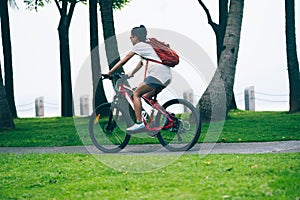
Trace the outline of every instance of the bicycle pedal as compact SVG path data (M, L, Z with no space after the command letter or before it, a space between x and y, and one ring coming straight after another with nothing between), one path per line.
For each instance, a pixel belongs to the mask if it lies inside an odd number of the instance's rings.
M97 124L100 118L100 114L98 114L94 121L94 124Z
M153 132L149 132L147 133L150 138L156 138L158 133L157 131Z

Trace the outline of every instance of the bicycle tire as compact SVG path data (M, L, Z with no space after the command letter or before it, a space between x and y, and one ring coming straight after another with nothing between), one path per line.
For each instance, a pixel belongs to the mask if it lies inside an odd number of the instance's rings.
M89 123L89 129L90 137L94 145L100 150L106 153L116 153L120 151L129 143L130 135L126 134L126 129L130 124L127 114L119 106L109 103L105 103L98 106L95 110L95 112L91 115ZM109 119L111 116L111 123L108 125Z
M200 114L197 110L191 103L186 100L182 99L173 99L163 104L163 108L170 113L172 113L175 117L174 119L178 120L177 124L173 128L169 128L165 130L161 129L157 135L157 137L160 143L167 149L171 151L187 151L193 147L197 142L200 136L201 132L201 125ZM165 117L161 114L156 117L156 125L160 124L165 123Z

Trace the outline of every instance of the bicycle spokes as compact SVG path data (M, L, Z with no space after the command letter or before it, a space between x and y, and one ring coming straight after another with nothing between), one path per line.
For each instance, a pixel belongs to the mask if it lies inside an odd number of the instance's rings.
M129 123L124 116L125 115L121 108L115 106L111 107L111 104L106 104L99 106L96 110L97 114L93 114L91 118L90 125L90 135L93 142L97 148L105 152L116 152L123 148L128 142L130 137L126 133L126 128L128 127Z
M187 150L193 146L197 141L199 137L200 133L199 118L196 110L193 105L188 102L184 100L176 100L172 100L168 102L164 105L165 109L168 114L167 119L168 120L164 119L164 125L162 129L158 135L158 138L163 145L170 150L174 151L181 150Z

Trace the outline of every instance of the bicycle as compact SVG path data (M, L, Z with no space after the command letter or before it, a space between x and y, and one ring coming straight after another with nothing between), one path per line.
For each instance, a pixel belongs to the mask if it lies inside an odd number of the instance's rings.
M197 142L200 136L201 130L201 123L199 113L191 103L183 99L173 99L168 101L161 106L156 99L157 94L153 98L149 99L143 95L142 100L152 107L148 112L143 108L142 114L145 127L144 132L147 132L150 137L157 137L160 143L167 149L171 151L186 151L192 148ZM133 124L135 115L133 108L133 102L132 95L134 90L126 84L127 76L123 74L118 73L111 76L106 75L102 75L102 80L114 78L118 80L116 86L114 89L116 93L111 103L105 103L98 106L90 117L89 126L90 137L95 146L100 150L107 153L116 153L123 149L129 142L131 134L127 133L126 129Z

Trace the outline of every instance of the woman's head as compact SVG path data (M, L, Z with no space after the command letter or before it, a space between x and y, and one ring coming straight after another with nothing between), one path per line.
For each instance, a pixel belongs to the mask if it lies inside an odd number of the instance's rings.
M145 42L147 37L147 31L144 25L140 25L139 27L134 27L131 31L131 36L133 37L137 37L137 39L141 42Z

